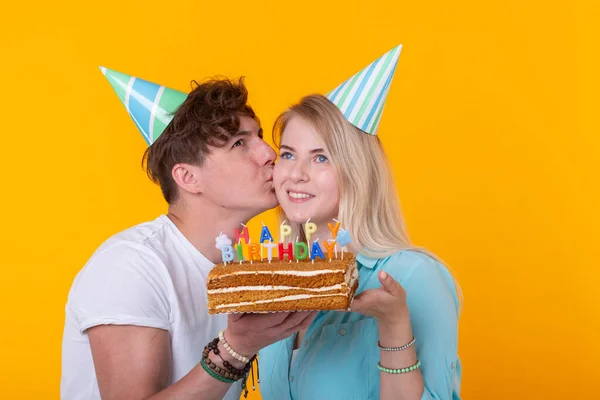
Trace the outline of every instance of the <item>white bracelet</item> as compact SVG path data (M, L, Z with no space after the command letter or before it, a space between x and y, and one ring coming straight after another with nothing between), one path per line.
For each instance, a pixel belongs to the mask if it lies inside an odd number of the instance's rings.
M230 346L225 339L224 335L225 329L224 329L219 332L219 339L223 346L231 356L237 360L246 364L250 361L250 358L239 354L234 350Z

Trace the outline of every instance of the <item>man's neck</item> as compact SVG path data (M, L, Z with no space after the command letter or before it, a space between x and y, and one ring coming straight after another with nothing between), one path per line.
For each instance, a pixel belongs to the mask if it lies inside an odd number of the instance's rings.
M221 233L225 234L233 241L235 228L242 229L242 223L246 223L250 218L240 214L211 209L194 209L190 207L184 207L170 206L167 215L191 244L207 258L214 263L219 263L221 260L221 251L215 247L215 238Z

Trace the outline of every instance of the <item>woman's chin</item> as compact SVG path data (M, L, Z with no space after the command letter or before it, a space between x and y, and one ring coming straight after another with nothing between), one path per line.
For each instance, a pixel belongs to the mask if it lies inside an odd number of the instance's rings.
M284 207L282 207L283 210L286 216L288 222L293 223L300 223L300 224L304 223L310 218L311 218L308 214L308 213L295 209Z

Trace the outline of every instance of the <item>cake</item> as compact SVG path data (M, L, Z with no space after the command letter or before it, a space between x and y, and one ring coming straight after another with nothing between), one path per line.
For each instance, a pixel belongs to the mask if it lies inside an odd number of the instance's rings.
M336 310L348 310L358 286L358 273L355 255L345 252L343 259L337 259L293 260L256 260L252 262L246 261L239 263L234 262L217 264L209 273L207 281L209 314L236 313L257 313L291 311Z

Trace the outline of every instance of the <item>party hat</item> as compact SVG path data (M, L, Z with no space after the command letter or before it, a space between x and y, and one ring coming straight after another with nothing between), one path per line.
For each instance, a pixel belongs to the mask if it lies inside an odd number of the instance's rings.
M347 120L355 126L368 134L376 135L382 113L401 50L403 45L398 45L336 88L325 96L342 111Z
M188 96L185 93L131 76L123 73L111 70L104 67L100 67L102 72L108 80L127 110L148 145L151 145L162 133L172 119L172 115Z

